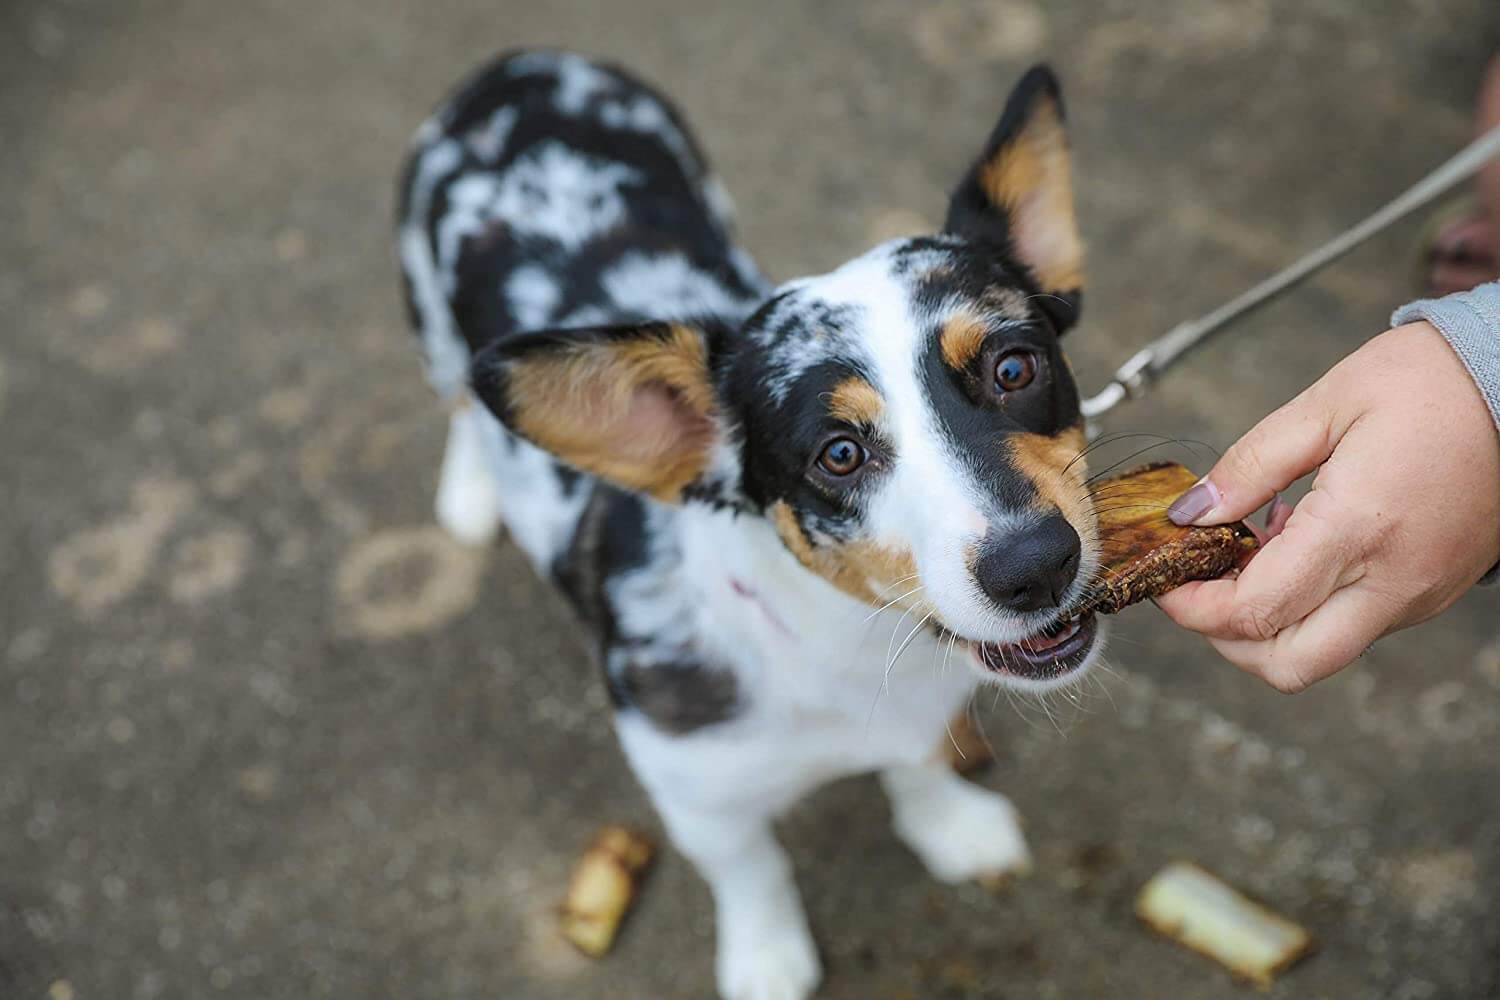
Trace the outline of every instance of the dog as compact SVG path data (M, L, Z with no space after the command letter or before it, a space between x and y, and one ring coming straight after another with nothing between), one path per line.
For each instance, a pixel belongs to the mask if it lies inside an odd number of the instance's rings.
M1102 629L1081 606L1100 561L1096 524L1088 498L1079 393L1059 342L1079 316L1083 279L1060 87L1044 65L1026 72L951 199L941 233L885 242L828 273L773 286L734 240L731 203L675 108L632 74L567 52L526 51L498 57L458 87L417 130L400 184L397 237L409 310L430 381L451 410L435 514L458 540L481 545L504 526L541 576L559 587L590 631L611 699L619 742L675 845L709 884L715 905L717 990L729 1000L805 997L818 986L821 966L773 820L808 791L839 776L876 771L891 804L895 831L938 879L950 882L1026 869L1029 852L1009 800L958 777L943 760L949 723L982 684L1040 691L1079 680L1100 655Z

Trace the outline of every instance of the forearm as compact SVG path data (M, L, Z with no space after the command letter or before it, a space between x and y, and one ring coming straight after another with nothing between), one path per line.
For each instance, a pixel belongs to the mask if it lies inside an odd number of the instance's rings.
M1396 310L1390 323L1393 327L1420 320L1428 321L1441 333L1456 353L1479 388L1497 425L1500 429L1500 281L1478 286L1468 292L1412 302Z
M1468 292L1412 302L1396 310L1392 317L1392 327L1424 319L1440 332L1458 356L1478 387L1496 424L1500 430L1500 281L1480 285ZM1500 577L1500 565L1485 576L1484 582L1494 584Z

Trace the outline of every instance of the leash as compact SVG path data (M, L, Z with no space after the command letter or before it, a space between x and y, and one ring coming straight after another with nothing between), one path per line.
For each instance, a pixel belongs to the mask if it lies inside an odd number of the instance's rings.
M1500 126L1484 134L1369 217L1223 305L1200 317L1182 322L1132 356L1099 393L1082 401L1082 413L1091 422L1126 400L1139 398L1184 356L1241 317L1287 291L1375 235L1416 210L1426 206L1478 172L1488 162L1500 155Z

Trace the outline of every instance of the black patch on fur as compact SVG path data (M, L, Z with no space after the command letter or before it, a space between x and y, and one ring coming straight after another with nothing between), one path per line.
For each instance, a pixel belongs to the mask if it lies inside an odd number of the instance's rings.
M1021 433L1054 436L1080 421L1080 398L1073 377L1064 361L1058 338L1043 321L1022 325L1008 324L992 333L969 371L956 372L942 359L938 329L932 329L921 357L921 378L948 444L962 457L988 495L995 497L1005 509L1018 510L1035 502L1037 495L1033 481L1011 465L1006 437ZM1037 360L1037 374L1032 384L1021 390L996 397L985 381L994 379L991 366L1000 355L1015 349L1029 350Z
M754 508L763 511L779 499L787 502L800 514L813 517L826 524L851 518L858 513L858 492L827 489L808 476L809 465L829 438L855 430L834 419L828 412L827 395L835 386L852 375L870 380L871 376L851 359L832 360L810 366L791 384L782 403L776 403L764 388L763 373L753 358L744 371L732 375L724 389L740 422L742 491ZM873 455L883 459L895 458L887 442L862 434Z
M714 216L701 191L709 166L672 102L626 72L608 64L591 63L609 84L606 90L591 96L580 112L565 112L554 106L559 77L551 71L515 69L521 60L550 53L524 52L499 57L458 88L442 106L443 139L461 138L484 125L500 108L514 108L520 113L497 156L483 159L464 143L460 163L434 184L425 225L431 240L440 221L450 212L450 192L456 182L477 173L500 175L541 144L558 144L572 153L632 168L638 179L620 185L626 213L618 227L571 251L545 236L515 233L499 222L462 242L450 304L458 328L472 351L525 330L509 312L501 290L512 272L521 265L540 267L557 286L566 312L593 307L611 312L615 321L681 319L667 315L633 316L612 306L599 284L599 275L627 252L680 252L694 268L717 278L732 291L752 298L759 290L746 286L731 259L732 236ZM591 116L601 101L643 100L654 103L681 136L690 162L685 164L657 134L610 126ZM402 172L398 202L401 219L405 221L422 148L415 149Z
M665 663L648 665L631 665L609 678L611 699L618 708L639 711L659 729L672 735L680 736L708 726L728 721L736 715L739 705L738 683L734 674L726 670L709 669L690 663Z
M579 477L593 485L594 492L586 505L570 545L555 561L552 570L553 580L572 604L582 620L594 630L605 648L618 639L618 628L606 588L609 578L641 568L649 559L645 504L641 498L588 477Z

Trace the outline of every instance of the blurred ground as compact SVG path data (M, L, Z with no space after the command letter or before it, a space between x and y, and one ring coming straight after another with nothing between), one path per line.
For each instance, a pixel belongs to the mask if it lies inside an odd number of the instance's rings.
M827 3L518 2L125 3L15 0L0 13L0 567L0 996L125 997L698 997L712 989L709 898L681 858L666 853L615 953L597 965L575 957L554 938L552 912L575 856L601 821L656 823L613 744L602 694L560 603L531 579L511 547L470 555L440 537L429 514L443 428L403 328L389 238L391 183L409 131L451 82L492 49L558 43L628 62L678 97L738 199L746 242L778 279L832 266L882 237L931 223L1024 65L1044 54L1062 74L1069 97L1092 282L1073 356L1087 386L1169 323L1212 305L1399 190L1466 139L1467 105L1485 55L1500 44L1500 11L1486 0L1161 2L1058 0ZM885 805L868 779L840 783L803 804L784 825L827 965L827 997L1236 997L1250 995L1210 964L1146 934L1130 916L1132 892L1167 859L1193 857L1313 927L1323 948L1270 993L1277 998L1500 996L1499 620L1495 596L1474 595L1440 622L1381 644L1357 671L1289 700L1222 666L1148 607L1122 620L1107 691L1057 718L1001 700L985 718L1003 759L984 779L1011 794L1027 818L1039 870L1005 897L933 885L887 830ZM1371 332L1409 291L1414 224L1386 236L1204 354L1149 403L1118 414L1109 429L1148 429L1221 446Z

